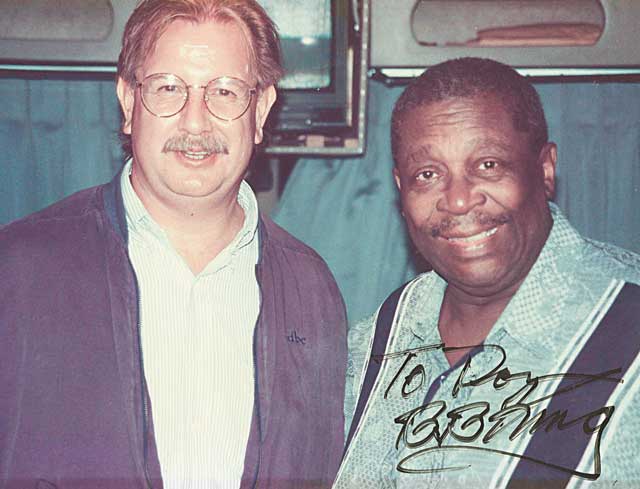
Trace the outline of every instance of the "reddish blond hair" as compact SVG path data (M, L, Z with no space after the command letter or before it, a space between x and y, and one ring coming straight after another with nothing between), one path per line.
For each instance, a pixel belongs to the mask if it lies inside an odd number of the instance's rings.
M136 71L141 67L143 60L153 52L156 42L169 25L176 20L183 20L199 23L214 21L225 23L230 22L237 22L244 32L249 46L251 64L256 77L258 89L263 89L276 84L283 74L279 38L276 26L263 9L255 0L141 0L127 22L123 35L122 48L118 62L118 75L132 87L136 81Z

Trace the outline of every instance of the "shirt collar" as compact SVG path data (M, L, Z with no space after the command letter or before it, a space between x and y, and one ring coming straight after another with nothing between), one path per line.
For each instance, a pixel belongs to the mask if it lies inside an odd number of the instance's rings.
M571 294L571 285L567 282L568 273L579 264L579 255L583 247L583 239L571 225L554 203L549 203L553 222L551 231L536 261L524 281L503 312L487 339L497 338L506 333L524 348L538 355L549 355L565 345L557 345L548 341L555 329L562 327L567 323L560 310Z
M238 202L244 211L245 217L243 226L236 237L237 243L236 249L239 249L251 243L256 236L258 225L258 219L259 213L257 200L255 194L249 184L243 180L240 186L238 196Z
M132 161L131 159L126 162L122 172L120 181L121 189L125 211L126 221L129 231L135 231L145 227L145 224L149 225L153 220L137 195L134 190L131 183L130 178L132 166Z
M404 311L405 316L404 320L408 323L413 334L426 344L439 344L441 340L438 328L439 317L445 291L447 286L447 282L435 272L428 272L420 277L419 281L416 285L417 289L415 293L409 296L409 301Z

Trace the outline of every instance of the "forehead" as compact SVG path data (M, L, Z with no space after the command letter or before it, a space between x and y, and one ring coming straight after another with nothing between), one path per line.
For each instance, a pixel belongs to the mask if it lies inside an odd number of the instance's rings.
M178 19L172 22L159 37L151 54L145 61L142 68L144 77L153 73L166 72L176 74L186 79L193 77L210 79L222 76L233 76L248 81L250 60L248 43L241 27L235 22L208 21L199 23Z
M512 115L501 100L494 95L466 98L455 98L424 104L411 109L401 117L398 127L398 155L401 162L419 148L429 147L430 148L445 144L459 151L468 150L486 144L494 144L504 149L511 148L516 152L528 144L528 135L515 129Z

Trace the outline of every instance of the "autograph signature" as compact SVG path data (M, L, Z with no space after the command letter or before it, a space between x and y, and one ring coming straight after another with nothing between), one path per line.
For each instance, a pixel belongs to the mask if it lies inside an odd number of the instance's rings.
M467 468L463 467L426 468L420 467L419 459L429 452L448 450L471 450L491 452L511 457L522 458L591 480L597 479L601 473L600 442L603 432L615 410L614 406L606 406L574 416L565 408L551 412L538 406L545 400L562 396L596 382L622 382L619 368L596 374L576 374L560 373L534 377L530 371L513 373L505 366L506 354L500 345L485 344L482 351L498 353L498 361L489 370L478 375L469 375L474 356L469 355L451 391L451 397L456 398L462 389L468 389L489 383L496 392L516 381L524 384L513 393L504 398L498 409L494 411L488 401L476 401L450 410L444 400L431 400L393 419L400 427L396 442L396 450L401 444L413 451L398 463L397 470L406 473L426 473ZM548 433L554 430L563 431L581 425L584 436L595 436L593 473L576 471L573 467L565 467L546 461L491 447L490 443L501 431L507 433L510 441L526 433L532 435L539 430L544 430ZM404 399L417 394L427 381L424 365L417 361L418 354L439 349L450 351L458 348L448 348L441 344L385 355L385 359L403 357L404 360L384 392L384 399L395 389L399 389L399 393ZM537 397L536 390L546 382L557 381L564 378L563 387L557 389L553 394Z

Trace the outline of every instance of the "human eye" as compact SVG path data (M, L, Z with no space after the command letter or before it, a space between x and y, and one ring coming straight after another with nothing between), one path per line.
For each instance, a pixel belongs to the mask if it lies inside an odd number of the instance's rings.
M158 77L160 78L151 79L148 84L148 92L159 97L172 97L178 95L182 96L184 94L185 90L184 86L177 79L170 77Z
M493 158L483 158L476 163L476 171L480 176L491 177L499 177L508 171L508 165L505 164L504 161Z
M227 86L214 86L209 89L207 93L210 98L214 98L218 100L224 100L225 102L229 102L234 100L238 98L237 92L233 87Z
M154 93L158 96L167 97L172 97L178 95L182 95L182 91L177 84L163 84L155 87Z
M489 159L485 160L482 160L479 165L479 169L482 170L486 170L488 171L495 170L499 169L500 166L499 162L494 159Z
M177 91L178 91L178 86L175 84L166 84L158 87L157 90L159 92L173 93Z
M414 180L419 183L428 183L432 182L436 180L438 176L438 174L435 170L431 169L423 169L416 173L414 177Z

